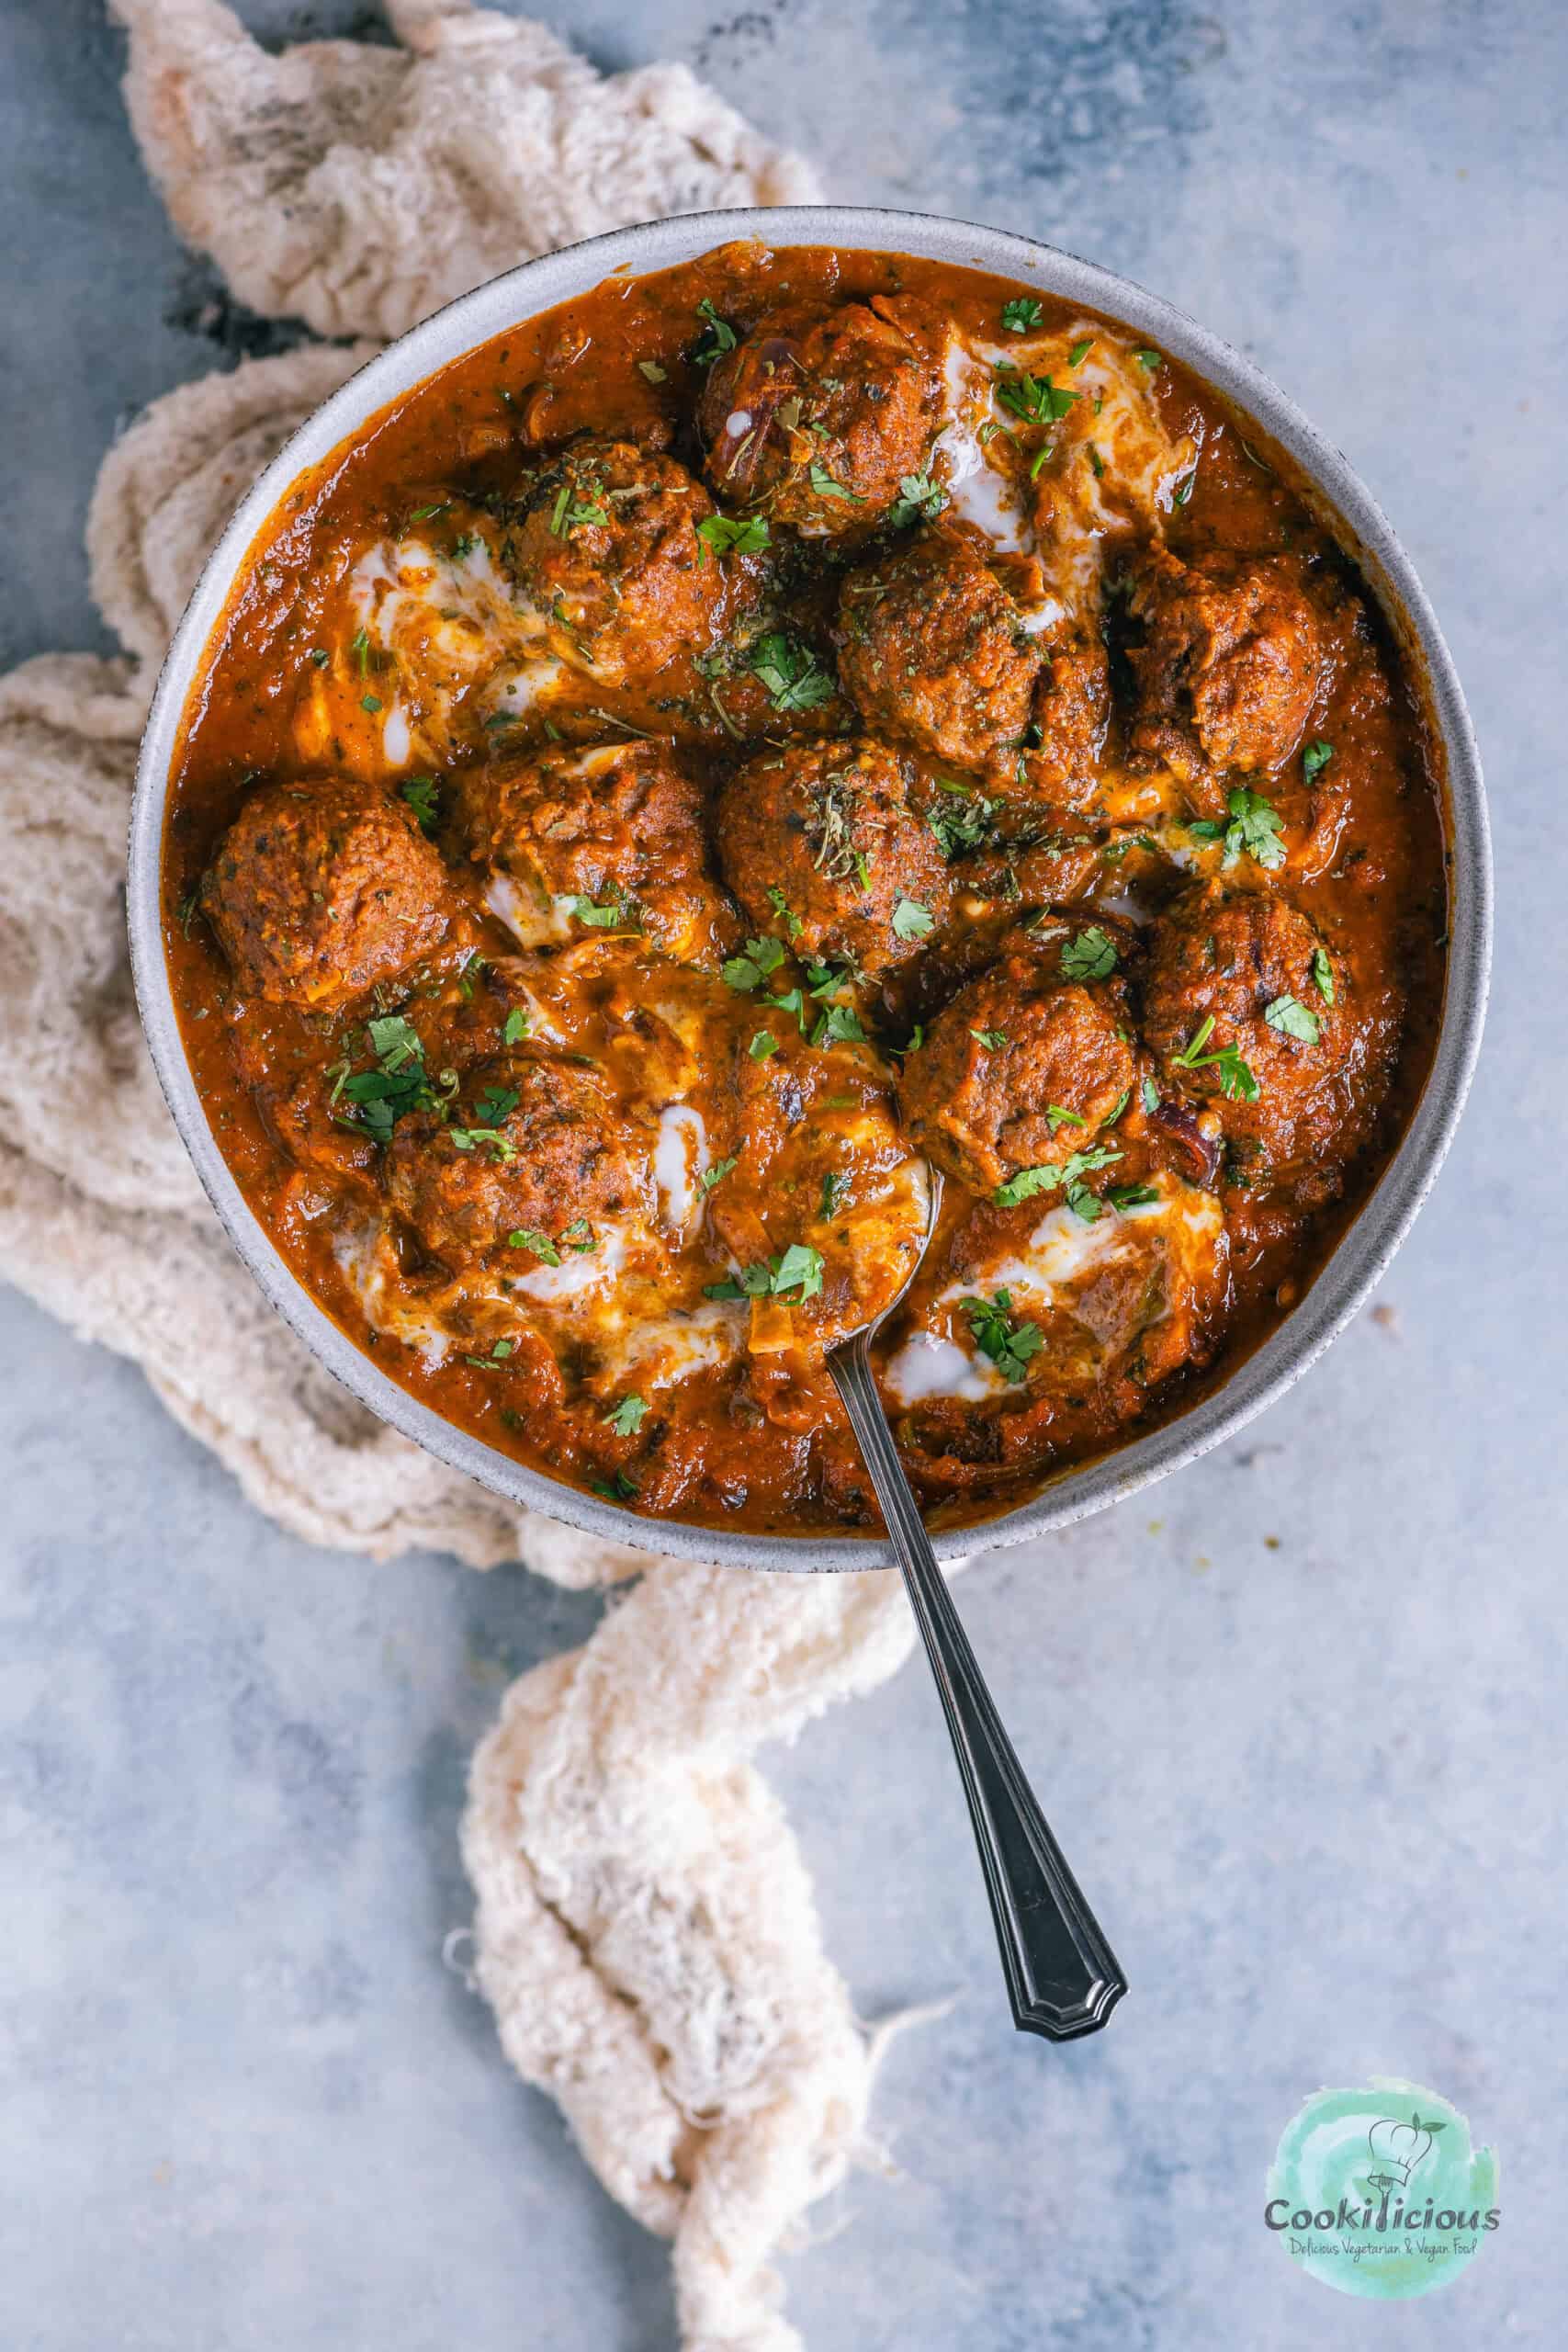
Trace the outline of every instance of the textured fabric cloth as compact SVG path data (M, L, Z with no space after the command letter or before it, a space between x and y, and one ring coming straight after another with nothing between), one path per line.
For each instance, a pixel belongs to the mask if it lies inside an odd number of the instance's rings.
M106 458L88 524L94 592L125 658L41 657L0 682L0 792L10 854L0 864L0 967L12 1041L0 1077L0 1271L82 1333L137 1360L173 1413L231 1468L253 1501L307 1541L378 1553L440 1546L479 1566L515 1558L570 1586L639 1578L583 1648L523 1677L475 1761L464 1849L476 1893L476 1971L513 2065L556 2098L606 2189L651 2228L671 2235L686 2352L793 2352L769 2265L811 2203L862 2154L874 2053L821 1946L810 1885L788 1823L750 1762L756 1747L896 1670L911 1641L902 1594L890 1577L769 1577L694 1567L603 1544L503 1504L385 1429L321 1371L265 1303L215 1222L167 1116L135 1020L123 929L122 858L137 741L158 664L204 556L244 489L290 431L374 346L302 349L191 385L156 403ZM447 0L403 0L389 10L402 50L321 42L268 57L215 0L113 0L132 35L128 95L141 147L184 235L213 255L243 301L334 335L385 336L517 259L630 220L703 207L812 197L815 182L680 68L601 78L538 26Z

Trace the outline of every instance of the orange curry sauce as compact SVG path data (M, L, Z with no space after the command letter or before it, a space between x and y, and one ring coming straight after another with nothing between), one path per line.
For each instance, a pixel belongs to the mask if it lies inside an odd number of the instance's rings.
M395 1381L494 1448L653 1516L790 1534L880 1525L819 1351L899 1284L923 1236L926 1153L946 1171L936 1240L876 1352L887 1406L933 1525L983 1518L1180 1410L1235 1366L1299 1301L1395 1147L1427 1072L1440 1012L1446 901L1438 758L1415 683L1369 592L1291 473L1202 383L1122 328L989 277L898 255L734 245L648 279L616 277L451 365L376 416L288 494L251 550L190 700L165 825L164 934L186 1047L216 1137L247 1199L306 1289ZM353 885L333 879L346 820L324 819L290 909L288 846L225 832L258 795L309 831L334 791L382 805ZM860 382L858 345L810 323L823 306L874 302L895 376ZM662 496L722 526L624 555L656 458ZM380 841L409 874L397 956L374 927ZM333 967L341 888L371 944L364 973ZM980 756L966 735L1021 691L1036 717ZM571 801L604 788L603 818L574 829Z

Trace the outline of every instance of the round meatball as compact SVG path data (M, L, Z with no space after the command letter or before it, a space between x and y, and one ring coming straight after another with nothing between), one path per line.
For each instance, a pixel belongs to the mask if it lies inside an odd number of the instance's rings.
M513 538L513 558L520 585L544 618L550 647L563 662L606 684L621 684L631 671L658 671L678 654L707 643L720 592L718 565L705 558L695 526L715 511L706 493L679 462L623 442L591 436L576 441L533 483L526 516Z
M1004 762L1010 768L1030 724L1042 664L1040 650L1010 594L970 541L935 533L849 575L840 593L838 633L840 677L864 715L938 759L962 767L985 770Z
M875 526L899 494L902 479L922 471L940 423L940 380L930 353L877 307L874 302L791 306L769 314L735 347L713 363L702 395L697 421L707 448L707 472L720 496L738 503L763 508L771 517L815 537L863 534Z
M906 1058L900 1092L906 1130L926 1155L974 1193L989 1193L1024 1168L1061 1161L1090 1146L1130 1093L1136 1077L1134 1055L1121 1024L1119 1001L1094 980L1063 978L1060 959L1032 942L1016 947L958 992L932 1023L922 1047ZM1067 970L1093 970L1098 956L1067 958ZM1083 935L1093 949L1106 935L1093 929Z
M1352 1028L1346 1011L1345 975L1309 918L1282 897L1210 887L1179 900L1155 927L1145 998L1144 1036L1160 1061L1165 1086L1213 1112L1234 1156L1279 1170L1309 1157L1331 1154L1354 1107L1339 1084L1352 1057Z
M456 1269L507 1244L513 1232L528 1232L556 1242L568 1227L645 1210L648 1200L648 1167L596 1074L577 1065L513 1057L480 1063L467 1072L457 1105L445 1120L432 1111L400 1119L388 1148L385 1183L389 1199L431 1255Z
M625 907L627 927L641 927L668 955L704 963L732 947L739 933L735 916L708 869L702 792L662 743L637 741L581 749L564 746L524 758L492 762L467 776L460 797L468 853L498 878L489 900L525 946L544 945L575 933L578 920L571 902Z
M716 818L718 849L726 879L758 930L787 924L793 944L807 957L852 960L871 975L911 955L947 911L950 888L945 862L931 829L910 804L908 765L893 751L871 740L809 742L752 759L733 775L721 794Z
M1284 764L1299 741L1323 679L1322 632L1297 565L1286 557L1247 557L1222 550L1185 562L1165 551L1155 557L1133 587L1129 611L1144 626L1143 641L1128 650L1138 700L1130 749L1141 764L1167 766L1185 784L1209 787L1216 815L1222 813L1213 782L1215 771L1269 772Z
M450 922L445 869L408 807L368 782L335 777L266 786L252 795L221 841L201 887L201 905L243 988L270 1001L323 1010L334 1009L398 975L443 940Z
M1108 675L1103 646L1085 639L1049 647L981 550L968 538L936 532L849 576L841 592L839 615L840 675L865 716L938 761L985 773L998 786L1077 806L1093 783L1107 716Z

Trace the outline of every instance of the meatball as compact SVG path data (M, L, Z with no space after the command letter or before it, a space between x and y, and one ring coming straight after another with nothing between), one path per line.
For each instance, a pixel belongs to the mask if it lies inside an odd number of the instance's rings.
M866 717L939 761L986 774L1000 786L1077 806L1093 781L1107 716L1108 686L1104 647L1083 639L1048 649L994 567L970 539L938 532L850 575L841 591L839 620L840 675Z
M544 616L550 647L563 662L605 684L620 684L631 672L658 671L679 653L708 643L720 591L718 565L706 560L695 527L715 511L706 493L679 462L622 442L590 436L575 442L532 484L525 518L513 537L512 555L521 589Z
M710 479L720 494L817 537L863 534L875 526L900 494L901 481L922 471L941 420L939 375L929 353L874 302L798 305L764 316L738 346L717 357L709 373L697 413Z
M1215 771L1274 771L1289 758L1299 741L1322 681L1324 656L1321 629L1297 566L1287 558L1241 556L1223 550L1184 562L1166 551L1156 556L1133 587L1129 611L1144 628L1142 642L1128 650L1138 702L1130 737L1132 753L1143 765L1167 765L1185 785L1207 787L1215 816L1224 813L1213 786Z
M1029 724L1041 668L1040 650L1004 585L969 541L937 533L849 575L840 593L838 632L840 678L866 717L942 762L981 771L1004 763L1010 769Z
M1352 1057L1352 1029L1346 1010L1345 975L1309 918L1283 898L1258 892L1225 892L1213 886L1179 899L1155 927L1145 998L1144 1036L1160 1061L1165 1086L1213 1113L1235 1157L1280 1171L1307 1158L1331 1155L1354 1108L1341 1083Z
M1019 944L958 993L935 1019L922 1046L906 1059L900 1094L906 1130L926 1155L976 1193L989 1193L1024 1168L1058 1161L1090 1146L1124 1102L1136 1079L1135 1062L1120 1019L1119 991L1091 979L1063 977L1061 957L1032 941ZM1100 956L1067 957L1067 971L1092 970ZM1093 950L1107 935L1093 927L1082 935Z
M445 869L408 807L368 782L335 777L263 787L250 797L221 841L201 887L201 905L243 987L269 1001L325 1010L338 1007L403 971L444 939L449 923Z
M525 1231L555 1243L569 1227L642 1211L648 1204L648 1169L596 1074L573 1064L513 1057L479 1063L466 1073L457 1108L445 1120L434 1112L420 1112L399 1121L387 1153L386 1187L389 1199L430 1254L455 1269L507 1244L510 1234Z
M733 775L721 794L716 819L718 850L726 879L759 931L787 921L793 943L802 955L819 959L851 959L871 975L911 955L946 911L950 888L945 863L933 832L910 803L908 764L884 744L863 739L807 743L752 759Z
M701 790L661 742L638 741L581 749L563 747L524 758L493 762L466 777L459 805L469 854L497 877L489 899L525 945L536 946L570 935L576 928L570 900L586 901L591 911L617 904L667 953L684 960L708 962L735 944L739 926L708 868Z

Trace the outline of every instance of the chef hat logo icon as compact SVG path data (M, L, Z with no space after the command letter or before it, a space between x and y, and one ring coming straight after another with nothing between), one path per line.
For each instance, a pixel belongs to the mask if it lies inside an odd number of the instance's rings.
M1443 2120L1424 2121L1416 2111L1405 2121L1385 2117L1373 2123L1368 2133L1368 2144L1374 2163L1382 2169L1375 2177L1380 2187L1386 2177L1389 2185L1407 2189L1411 2175L1433 2149L1434 2135L1447 2128Z

